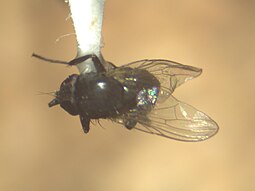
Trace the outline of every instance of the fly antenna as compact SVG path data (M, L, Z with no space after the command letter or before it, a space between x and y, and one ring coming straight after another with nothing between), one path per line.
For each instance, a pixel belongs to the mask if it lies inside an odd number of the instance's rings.
M56 91L50 92L42 92L40 91L36 94L39 95L47 95L51 96L56 97Z

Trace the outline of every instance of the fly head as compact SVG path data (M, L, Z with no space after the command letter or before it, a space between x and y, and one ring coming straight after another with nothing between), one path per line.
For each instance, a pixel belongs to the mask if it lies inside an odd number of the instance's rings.
M78 115L78 111L75 94L75 86L78 76L77 74L73 74L71 75L63 81L60 87L59 91L57 91L55 95L56 97L48 104L50 108L51 107L60 104L61 107L70 114L73 115Z

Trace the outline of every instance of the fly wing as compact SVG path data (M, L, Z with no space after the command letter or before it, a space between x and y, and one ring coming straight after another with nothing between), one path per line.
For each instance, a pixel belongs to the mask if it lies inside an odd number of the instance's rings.
M156 77L160 82L160 90L158 99L154 109L149 112L138 110L131 111L124 116L114 119L113 120L124 125L124 120L134 120L139 123L133 128L144 132L182 141L193 141L193 142L206 140L218 132L218 124L202 112L191 106L176 99L172 96L173 90L185 82L194 78L200 75L202 71L201 69L194 67L167 60L161 60L155 59L153 60L139 60L117 68L114 70L109 72L109 75L117 76L127 72L125 68L143 69L148 71Z
M183 141L188 141L193 142L206 140L216 134L218 130L218 126L216 122L202 112L191 106L178 100L171 95L163 104L157 104L156 106L148 115L138 114L137 119L139 124L134 128L147 133L154 134L168 138Z
M156 78L158 78L161 84L161 88L163 88L168 89L172 94L175 89L176 88L185 82L194 78L198 76L202 73L202 69L190 66L185 65L172 61L168 60L156 59L144 59L146 60L141 60L129 63L130 64L128 64L121 67L129 67L133 68L144 69L148 71L153 74Z

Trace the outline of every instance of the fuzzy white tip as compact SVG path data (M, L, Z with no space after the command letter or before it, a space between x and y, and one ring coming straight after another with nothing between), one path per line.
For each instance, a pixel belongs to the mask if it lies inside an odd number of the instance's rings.
M71 12L71 16L72 18L77 40L78 46L78 56L80 56L90 54L94 54L98 55L100 54L101 44L101 32L103 20L103 18L104 0L69 0L69 4Z

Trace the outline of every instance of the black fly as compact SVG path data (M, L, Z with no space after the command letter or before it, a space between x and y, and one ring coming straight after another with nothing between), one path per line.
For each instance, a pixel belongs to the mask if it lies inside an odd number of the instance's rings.
M173 90L185 82L200 75L202 70L194 67L180 64L172 61L156 59L148 60L140 60L118 67L109 62L102 61L95 55L88 55L77 58L69 62L49 59L33 54L33 56L46 61L70 65L76 65L91 58L96 70L88 73L74 74L63 81L59 90L55 93L55 97L49 104L49 108L58 104L71 115L79 115L84 132L88 133L90 126L90 121L94 119L110 119L118 123L122 124L128 129L136 129L144 132L182 141L201 141L207 139L217 133L218 129L218 125L208 116L191 106L181 102L172 96Z

